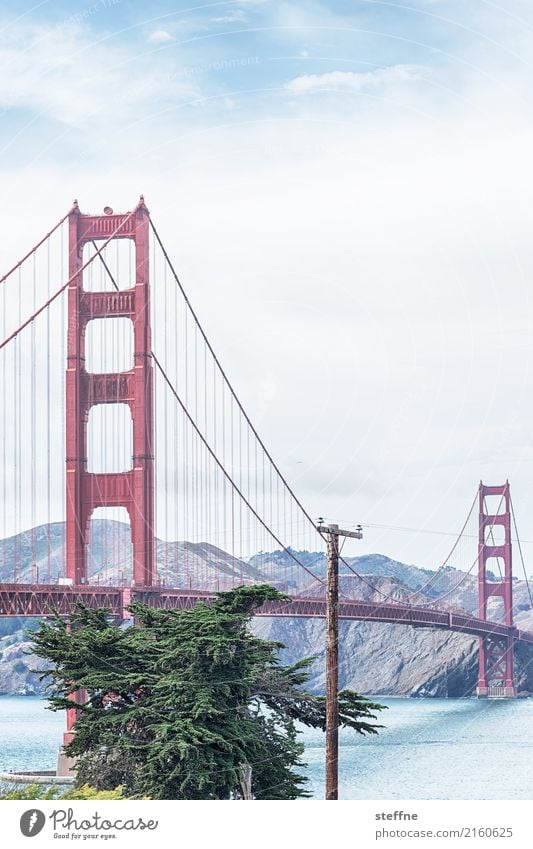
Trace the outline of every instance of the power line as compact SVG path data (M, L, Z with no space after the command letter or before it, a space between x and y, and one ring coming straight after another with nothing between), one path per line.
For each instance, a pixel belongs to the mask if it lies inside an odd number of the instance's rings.
M408 532L410 533L436 535L453 537L457 536L456 532L416 527L400 526L374 523L370 523L363 520L361 523L364 528L369 528L396 531ZM477 535L464 533L462 536L466 539L477 539ZM521 539L522 544L533 544L533 539ZM511 539L514 543L519 541L516 537ZM347 523L351 520L339 520Z

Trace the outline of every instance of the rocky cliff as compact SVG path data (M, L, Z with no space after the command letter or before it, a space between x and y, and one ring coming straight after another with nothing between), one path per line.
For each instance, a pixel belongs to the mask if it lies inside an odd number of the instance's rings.
M0 620L0 695L37 695L43 691L45 683L39 681L39 676L31 672L32 669L39 668L40 661L31 655L31 629L36 626L34 620Z
M477 682L478 639L458 633L388 624L343 621L340 625L341 643L339 678L341 687L349 687L363 693L410 696L466 697L474 694ZM361 579L351 575L341 575L340 590L347 596L376 601L387 596L392 601L401 601L407 597L419 603L433 596L433 592L413 598L412 590L417 589L428 580L428 573L389 560L376 554L376 572L372 571L372 558L357 558L350 562L358 571L364 566L368 572ZM311 668L310 687L316 691L323 691L325 684L325 623L321 620L281 619L256 619L253 630L264 638L281 642L287 647L280 653L285 662L294 662L305 655L317 658ZM453 606L475 613L477 604L476 578L454 569L447 569L435 582L439 595L457 586ZM519 692L533 692L533 647L518 646L515 654ZM525 581L516 581L514 588L515 619L519 627L533 631L533 614ZM393 575L401 574L407 584L392 576L383 575L388 564ZM307 592L313 595L323 594L323 588L311 587ZM494 607L491 618L498 619L500 611Z

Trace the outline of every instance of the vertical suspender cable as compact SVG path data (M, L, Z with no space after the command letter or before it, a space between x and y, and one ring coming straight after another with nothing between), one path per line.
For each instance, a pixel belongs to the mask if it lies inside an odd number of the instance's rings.
M168 391L165 387L164 396L164 452L163 456L164 470L164 483L165 487L164 500L165 534L164 538L165 542L165 582L168 583L168 554L170 541L169 532L169 518L168 501L169 479L169 456L168 433ZM163 296L164 315L163 320L163 329L165 366L165 370L169 368L168 357L168 339L169 335L167 327L168 317L167 281L165 276L163 282L164 291Z
M210 477L210 459L204 447L203 451L205 475L206 523L205 537L207 542L212 539L212 534L211 530L212 526L211 494ZM203 351L204 355L203 360L203 367L204 377L203 381L204 387L204 433L207 439L208 437L208 376L207 353L207 349L204 343Z
M30 480L31 528L31 567L32 573L31 580L38 582L36 559L36 373L36 327L34 322L31 327L30 342L30 430ZM32 312L36 307L36 252L32 258Z
M220 494L221 516L218 531L218 545L223 554L223 561L222 578L225 583L228 564L227 561L227 545L226 541L227 525L226 494L226 478L222 475L221 480ZM220 411L221 433L219 453L221 457L223 467L226 468L225 453L226 428L225 425L225 387L221 383L220 390ZM226 589L224 584L221 589Z
M68 294L60 299L61 317L61 365L63 370L66 370L67 352L67 328L66 315L68 307L67 300ZM66 486L64 482L61 488L61 511L62 529L61 542L62 560L60 568L60 573L63 577L66 576L66 527L65 523L66 509ZM65 280L65 227L61 226L61 243L60 247L61 253L60 266L61 280ZM64 412L61 416L61 453L64 458L66 455L66 418ZM66 382L64 378L60 381L61 389L61 410L64 411L66 406ZM66 475L65 466L63 463L64 474Z
M203 480L201 472L201 447L195 433L193 433L194 445L194 456L193 460L195 484L195 541L198 546L197 553L197 557L201 556L203 537L202 519L203 513ZM199 358L197 332L196 327L193 327L193 365L194 385L193 392L194 414L194 420L198 425L200 422L200 400L199 393L200 389L199 372Z
M185 566L187 574L190 574L191 567L195 569L195 558L191 559L189 555L190 544L189 533L189 501L190 497L189 474L189 429L188 422L184 421L183 433L184 445L184 511L185 509L184 524ZM187 312L184 310L184 354L183 359L184 381L184 392L185 402L188 409L188 367L187 348L188 344L187 333Z
M2 405L2 446L3 458L1 474L2 474L3 504L2 516L3 522L2 528L3 546L3 560L1 578L3 582L7 582L8 578L7 569L7 448L6 413L8 405L7 402L7 385L6 381L7 373L6 362L7 352L5 348L2 351L2 390L4 397ZM6 287L4 284L2 295L2 338L6 338Z
M239 505L239 551L240 571L239 575L241 586L244 582L243 577L243 558L244 554L243 550L242 523L242 502L239 498L238 507ZM242 459L242 417L239 415L239 489L243 490Z
M47 537L47 582L51 583L51 434L50 409L50 310L46 310L46 317L46 415L45 419L46 435L46 515ZM47 242L47 299L50 295L50 239ZM60 299L59 307L62 311L62 299ZM64 409L60 406L60 410Z
M21 473L20 450L21 429L19 396L20 394L20 340L18 336L15 341L14 350L14 368L13 372L14 396L14 477L15 537L13 572L13 580L16 582L18 575L18 562L20 553L19 548L20 544L19 535L21 528L19 527L20 517L20 477ZM19 267L18 276L18 321L19 327L21 322L21 296L22 292L21 277L21 270Z
M510 502L511 512L515 533L516 539L518 546L527 590L531 607L533 610L533 598L527 573L520 538L518 532L513 503L510 497Z
M230 488L230 494L231 504L230 508L231 530L231 560L232 586L235 586L236 569L235 560L235 506L234 489ZM234 418L233 401L230 397L230 425L231 453L230 462L232 479L235 480L234 451Z
M179 485L179 452L180 448L179 433L179 419L180 413L175 404L173 417L174 429L174 453L173 457L174 465L174 511L175 515L174 528L175 549L174 560L174 577L177 579L180 574L180 558L179 531L180 527L179 518L179 511L181 499ZM174 373L177 386L179 369L179 347L177 334L174 334ZM175 289L174 306L172 314L175 323L178 319L178 305L177 292ZM165 262L163 265L164 273L163 271L165 285L167 285L167 266ZM183 572L183 585L188 586L188 576ZM174 586L179 585L177 580L174 580Z

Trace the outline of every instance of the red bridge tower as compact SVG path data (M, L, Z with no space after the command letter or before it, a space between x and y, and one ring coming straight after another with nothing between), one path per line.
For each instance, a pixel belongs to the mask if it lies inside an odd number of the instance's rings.
M506 625L513 627L512 578L512 559L510 494L509 481L502 486L486 486L480 481L479 494L479 530L478 565L479 617L487 620L487 600L494 595L503 599L504 621ZM514 636L503 638L495 636L481 637L479 643L479 670L477 692L478 697L497 696L516 697L514 673ZM491 558L502 558L504 565L503 581L497 583L487 581L487 562ZM492 515L486 512L485 496L500 496L504 510ZM492 526L501 526L504 530L504 538L500 545L491 544L486 540Z
M130 516L133 550L133 584L138 587L151 586L154 581L154 449L153 375L151 349L149 259L149 214L142 198L132 214L81 215L76 202L69 216L69 276L72 280L68 290L68 327L66 389L66 540L67 575L76 585L87 582L87 550L89 521L92 511L97 507L124 506ZM131 470L117 473L89 473L87 469L87 424L90 407L102 403L126 403L130 408L133 424L133 453ZM107 240L111 237L133 240L135 248L135 278L127 289L114 292L91 292L83 289L83 247L88 242ZM85 366L85 331L91 319L126 317L133 323L134 365L128 372L97 374L87 372Z

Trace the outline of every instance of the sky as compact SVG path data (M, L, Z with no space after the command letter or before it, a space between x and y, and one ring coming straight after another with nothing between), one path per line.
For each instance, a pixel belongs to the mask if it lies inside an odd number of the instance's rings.
M1 266L6 269L78 199L83 212L131 209L141 192L194 305L252 420L309 512L335 522L365 525L365 540L348 544L347 554L379 553L429 568L438 565L467 514L480 479L492 485L509 479L526 557L533 556L532 361L533 327L532 275L533 7L525 0L440 0L313 2L234 0L227 2L32 2L3 0L0 15L0 74Z

